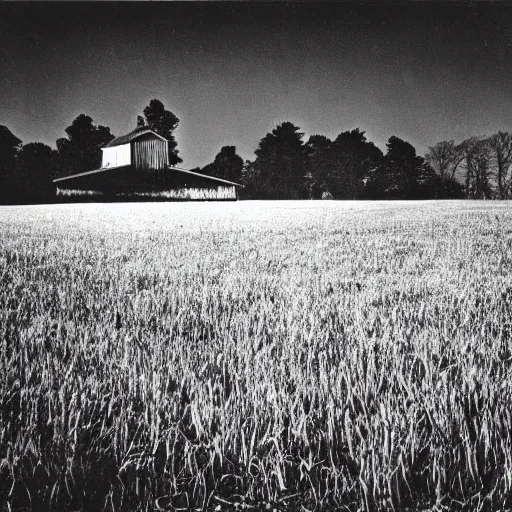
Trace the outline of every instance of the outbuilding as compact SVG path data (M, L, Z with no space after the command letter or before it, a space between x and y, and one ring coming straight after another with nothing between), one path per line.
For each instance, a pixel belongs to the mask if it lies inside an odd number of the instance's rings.
M168 140L146 127L142 127L122 136L115 138L102 148L102 165L98 169L67 176L53 180L56 187L57 197L62 200L160 200L237 200L240 184L178 167L169 165Z

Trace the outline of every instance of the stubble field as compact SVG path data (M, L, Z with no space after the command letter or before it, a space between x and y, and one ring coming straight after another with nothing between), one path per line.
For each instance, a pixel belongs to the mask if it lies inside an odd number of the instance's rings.
M0 214L0 506L5 510L299 510L512 510L512 206L504 202L241 202L237 203L174 203L1 207Z

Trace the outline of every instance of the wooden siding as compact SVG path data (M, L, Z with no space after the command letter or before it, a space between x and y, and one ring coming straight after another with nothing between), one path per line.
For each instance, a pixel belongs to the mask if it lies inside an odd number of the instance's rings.
M168 164L168 142L150 135L141 137L131 143L133 156L132 163L137 170L146 170L153 169L158 170L165 169Z
M129 143L127 144L111 147L102 148L102 168L117 167L126 165L130 165L131 161L131 148Z

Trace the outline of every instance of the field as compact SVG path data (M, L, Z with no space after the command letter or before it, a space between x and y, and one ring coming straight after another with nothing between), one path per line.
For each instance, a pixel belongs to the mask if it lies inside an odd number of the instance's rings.
M410 510L512 510L512 206L504 202L309 202L172 203L1 207L0 213L0 510L74 511L229 510L351 511Z

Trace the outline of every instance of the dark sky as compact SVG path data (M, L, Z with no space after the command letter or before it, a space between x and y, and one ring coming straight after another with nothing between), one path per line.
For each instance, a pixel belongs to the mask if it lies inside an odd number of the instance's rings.
M0 3L0 121L26 143L39 140L55 147L55 141L80 112L91 116L96 123L109 126L116 136L134 129L137 116L152 98L158 98L181 119L176 135L184 167L202 166L211 161L223 145L235 145L241 157L252 159L259 140L280 122L290 120L308 135L319 133L334 137L342 131L359 127L383 150L390 135L396 135L414 144L421 155L434 142L512 129L512 8L502 4L433 3L417 2L384 6L371 3L148 3Z

